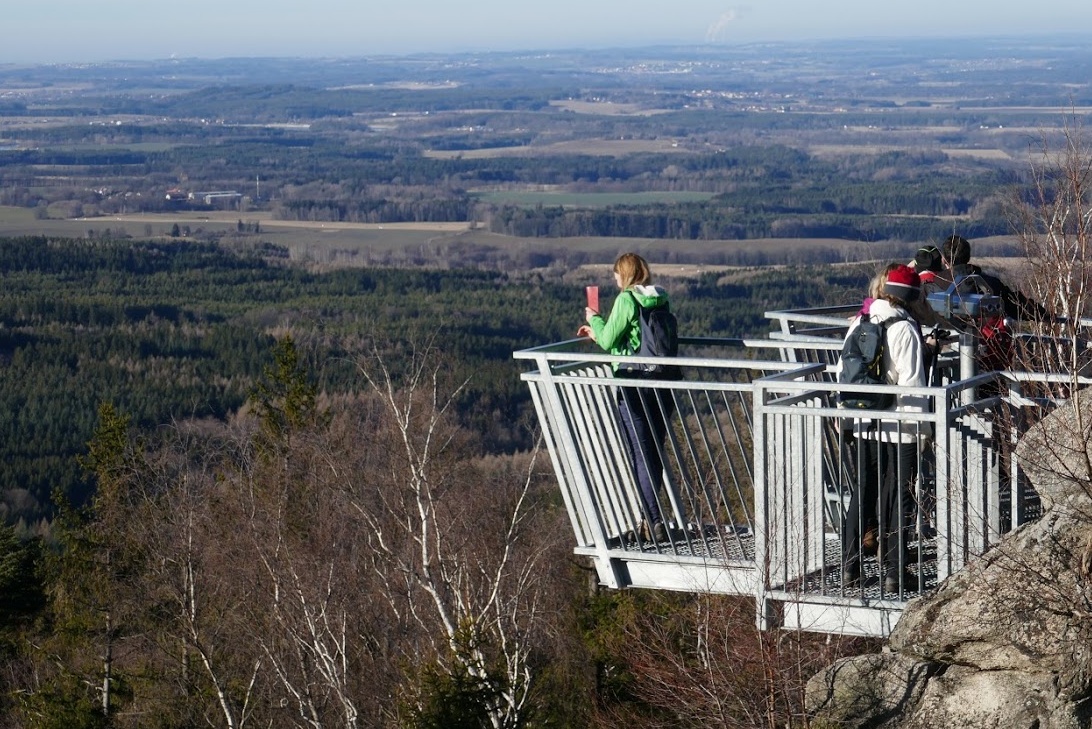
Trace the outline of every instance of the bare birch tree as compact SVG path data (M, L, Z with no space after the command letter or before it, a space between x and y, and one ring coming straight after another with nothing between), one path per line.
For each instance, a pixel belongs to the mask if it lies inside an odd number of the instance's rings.
M168 615L149 631L159 651L168 685L177 686L175 697L159 696L161 704L174 704L181 715L233 729L249 726L256 713L262 668L260 658L245 648L248 641L238 606L254 597L251 584L236 571L239 553L235 536L239 512L230 499L231 484L221 477L235 442L221 426L195 423L177 423L167 430L162 445L148 456L148 466L155 484L155 498L148 500L133 527L149 553L159 558L151 561L144 578L149 605Z
M541 568L545 556L560 546L557 508L539 508L545 484L534 457L481 457L475 436L455 423L454 402L461 388L444 389L442 365L425 355L397 362L404 376L397 376L379 356L357 361L365 392L333 402L312 396L299 382L272 382L258 414L279 427L262 426L226 475L235 507L218 506L242 528L224 539L237 550L236 580L253 585L240 607L270 696L278 708L268 715L305 727L410 724L428 714L437 692L444 694L443 711L457 704L495 727L525 724L533 706L536 672L545 629L565 592L554 588L555 571ZM299 379L302 370L277 366L277 378ZM284 416L290 400L305 404Z
M1016 350L1012 369L1055 374L1054 381L1032 385L1031 395L1042 395L1053 401L1069 401L1076 438L1068 447L1062 445L1070 440L1061 438L1042 443L1044 462L1067 463L1073 471L1063 476L1076 481L1092 483L1092 456L1082 444L1074 452L1060 452L1088 439L1083 436L1091 431L1080 377L1090 374L1090 337L1086 324L1090 311L1089 295L1092 291L1092 152L1078 116L1069 116L1059 137L1044 136L1030 175L1031 186L1011 204L1012 221L1025 250L1030 272L1024 285L1052 313L1046 320L1034 322L1034 335Z
M1092 210L1088 196L1092 190L1092 150L1086 148L1080 119L1075 117L1064 126L1060 149L1052 148L1050 139L1045 136L1041 143L1039 161L1031 167L1031 191L1013 206L1014 222L1033 272L1029 282L1038 298L1049 305L1059 315L1074 321L1082 317L1087 309L1082 297L1087 290L1089 268L1092 262L1087 260Z
M536 459L530 458L522 474L506 463L475 464L466 459L464 435L455 424L452 411L461 386L445 387L442 365L427 351L413 355L399 380L379 355L357 361L360 375L371 388L378 427L366 434L369 446L360 453L375 464L385 464L382 476L377 468L345 480L351 503L360 521L380 590L398 625L419 635L415 645L400 648L418 666L432 662L448 679L467 678L489 724L496 727L523 725L529 713L536 674L532 656L536 635L542 628L546 583L539 579L544 559L556 542L540 529L553 523L537 505ZM410 714L425 710L421 691L409 696Z

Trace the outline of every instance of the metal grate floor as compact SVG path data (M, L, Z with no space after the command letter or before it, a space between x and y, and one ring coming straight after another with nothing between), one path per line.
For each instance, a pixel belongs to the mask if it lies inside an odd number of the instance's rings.
M644 540L632 533L619 540L613 540L612 547L632 552L706 558L727 561L755 561L755 542L753 533L745 527L706 525L699 527L691 525L686 529L667 529L667 541Z
M861 579L859 585L849 586L844 584L841 565L841 546L837 540L829 540L826 547L824 568L781 586L780 589L797 593L853 598L868 601L909 599L936 587L938 583L935 539L911 541L908 547L912 557L905 567L907 572L917 577L919 583L914 590L904 585L894 590L883 589L889 573L875 554L866 555L862 562Z
M923 539L910 542L911 559L905 571L918 577L917 589L884 590L884 582L888 575L876 555L866 555L862 564L862 576L859 584L854 586L843 585L840 541L831 537L825 544L824 567L806 575L774 585L773 589L803 596L810 595L847 598L866 601L889 600L905 600L937 587L936 539ZM654 554L704 558L732 562L753 562L755 558L754 534L745 528L707 525L699 529L669 530L667 541L656 542L640 539L636 534L628 534L625 538L612 540L612 548L635 554Z

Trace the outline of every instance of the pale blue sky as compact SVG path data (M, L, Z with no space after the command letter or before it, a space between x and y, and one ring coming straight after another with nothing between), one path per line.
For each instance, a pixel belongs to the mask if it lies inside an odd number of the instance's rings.
M1092 28L1092 3L1087 0L1051 0L1039 3L1010 0L921 0L889 4L875 0L756 0L736 4L706 0L554 0L532 3L515 0L175 0L5 0L1 18L0 63L66 62L177 57L286 56L355 56L375 54L632 46L659 43L701 44L711 40L726 43L783 40L877 37L947 37L1082 32Z

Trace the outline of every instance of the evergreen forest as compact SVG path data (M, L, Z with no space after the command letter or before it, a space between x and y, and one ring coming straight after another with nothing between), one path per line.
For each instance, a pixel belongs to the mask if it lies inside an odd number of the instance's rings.
M33 236L0 240L0 356L3 368L4 527L0 531L0 649L9 668L0 681L3 726L241 726L248 723L363 726L610 725L620 719L699 721L651 689L641 663L661 654L658 614L749 635L754 655L724 656L722 679L749 696L749 712L773 700L775 715L794 716L802 700L761 675L766 670L806 673L842 651L861 649L852 640L830 644L799 636L788 642L755 632L747 603L706 597L588 591L595 578L571 553L571 536L512 351L572 337L581 315L585 280L535 270L518 275L482 270L338 269L320 272L289 264L270 246L241 249L191 241L75 240ZM862 291L870 266L745 271L660 281L671 289L684 336L736 336L766 331L765 309L845 301ZM643 633L648 652L634 651L630 640Z

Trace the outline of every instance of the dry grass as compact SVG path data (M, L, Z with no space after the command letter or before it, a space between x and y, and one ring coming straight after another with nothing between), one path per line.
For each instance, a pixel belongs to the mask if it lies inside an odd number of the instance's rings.
M551 106L576 113L611 116L650 116L672 112L672 109L655 109L645 108L638 104L632 103L619 103L606 101L571 100L555 100L550 102Z
M424 156L436 159L489 159L503 157L545 157L559 155L621 156L643 153L685 153L689 152L683 140L664 138L652 139L585 139L559 142L546 145L502 147L468 150L425 150Z
M174 224L196 226L223 225L235 225L241 220L245 222L258 222L263 229L283 229L306 230L317 232L340 231L376 231L380 230L401 231L462 232L470 229L470 224L463 222L429 222L383 223L325 222L286 220L276 220L268 211L241 212L233 211L212 211L208 212L189 212L111 216L78 220L85 222L111 221L129 224L138 223L164 224L169 226Z
M837 157L849 155L876 155L892 152L906 152L921 149L921 145L908 144L904 145L892 144L885 145L875 144L817 144L808 147L809 153L822 157ZM942 148L940 151L951 157L960 157L981 159L1004 160L1013 159L1007 151L995 148L986 149Z
M1003 150L999 149L971 149L945 148L941 150L950 157L962 157L978 159L999 160L1011 160L1012 156Z
M383 257L422 250L434 250L468 232L471 226L466 223L407 223L391 224L329 223L273 220L268 212L195 212L109 216L75 219L35 219L34 210L0 207L0 236L42 235L82 239L90 233L102 236L108 228L114 234L124 233L136 239L168 238L173 226L189 227L192 238L206 232L229 240L235 234L239 220L249 225L258 222L260 233L240 237L240 241L265 242L284 247L292 260L343 266L360 266L372 264L376 256Z

